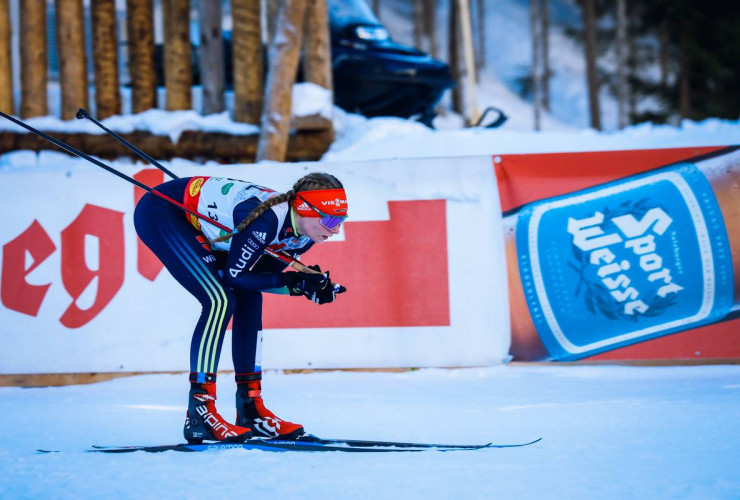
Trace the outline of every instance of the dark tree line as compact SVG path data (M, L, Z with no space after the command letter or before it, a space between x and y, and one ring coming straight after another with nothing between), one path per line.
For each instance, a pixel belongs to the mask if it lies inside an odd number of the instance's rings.
M737 119L740 115L740 95L737 91L740 79L740 9L736 3L723 0L577 0L584 12L584 29L572 30L571 34L588 45L586 34L591 29L594 34L593 65L597 68L589 79L590 96L603 85L618 97L620 111L620 125L649 121L660 123L677 121L684 118L699 120L710 117ZM592 126L600 128L597 97L589 101L592 107ZM607 68L603 61L608 51L616 55L617 69ZM660 106L640 109L638 102L651 98L658 102ZM657 67L659 71L657 79L648 69Z

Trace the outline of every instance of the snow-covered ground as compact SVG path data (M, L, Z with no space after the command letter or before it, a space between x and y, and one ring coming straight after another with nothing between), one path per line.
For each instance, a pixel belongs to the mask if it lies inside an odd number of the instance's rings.
M0 424L5 430L0 446L0 498L29 498L299 498L304 499L385 498L507 498L612 499L738 498L740 491L740 366L665 367L547 366L510 366L454 370L425 370L403 373L359 373L337 372L294 375L266 373L265 392L267 403L280 415L303 423L309 431L321 436L469 443L512 443L542 437L542 442L523 448L468 451L377 454L276 452L229 450L219 452L109 455L83 452L92 445L168 444L180 441L188 386L186 375L158 375L131 377L91 385L36 389L0 388ZM227 416L233 411L234 383L226 373L219 382L219 406ZM62 450L52 454L37 454L38 449Z
M591 129L538 132L503 128L499 129L458 129L432 130L420 124L395 118L375 118L369 120L359 115L347 114L335 107L334 122L338 137L321 160L326 161L340 161L401 158L535 153L620 150L725 145L740 144L740 121L711 119L700 122L684 121L680 127L665 125L642 124L614 132L597 132Z

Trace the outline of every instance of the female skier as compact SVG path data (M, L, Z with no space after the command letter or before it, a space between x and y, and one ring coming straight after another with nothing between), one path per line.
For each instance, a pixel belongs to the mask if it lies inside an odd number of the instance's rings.
M262 291L304 296L318 304L329 303L347 289L331 282L329 272L322 273L317 265L312 268L319 273L297 272L282 272L287 265L272 258L261 258L266 248L286 252L295 257L307 251L315 243L322 243L339 232L340 226L347 216L347 200L341 181L326 173L312 173L298 180L290 191L280 194L270 189L243 181L216 177L197 177L176 179L157 186L156 190L228 227L234 227L234 221L241 221L233 232L228 233L187 213L149 193L143 196L135 209L134 222L139 237L154 252L174 278L202 304L202 311L193 334L190 352L190 388L184 434L188 443L199 443L204 440L240 442L252 436L294 438L305 432L301 425L282 420L266 409L261 396L261 361ZM226 327L232 317L232 353L237 386L236 399L237 425L227 423L215 408L217 368Z

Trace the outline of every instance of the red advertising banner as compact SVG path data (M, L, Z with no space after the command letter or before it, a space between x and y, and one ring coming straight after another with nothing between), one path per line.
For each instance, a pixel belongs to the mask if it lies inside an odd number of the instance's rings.
M405 160L320 165L218 166L218 176L241 178L283 190L309 168L332 172L342 179L351 200L351 216L334 239L311 249L301 260L331 270L332 279L349 289L336 303L319 306L301 297L265 293L263 311L265 366L279 368L313 368L486 365L504 360L508 349L508 326L501 218L495 181L489 157ZM9 217L0 232L0 373L39 373L186 370L190 340L202 308L138 238L131 215L144 192L80 161L61 157L50 163L1 170L0 175L6 194L0 202ZM118 168L146 185L155 186L166 180L160 170L122 163ZM182 177L202 174L202 168L188 164L177 169ZM224 353L220 368L229 369L231 357ZM481 254L477 260L467 258L472 247ZM487 280L479 280L479 268L486 268Z

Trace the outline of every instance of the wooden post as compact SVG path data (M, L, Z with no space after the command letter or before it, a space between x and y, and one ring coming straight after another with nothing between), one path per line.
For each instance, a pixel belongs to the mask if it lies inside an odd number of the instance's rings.
M12 79L13 73L12 66L11 43L12 30L10 21L9 0L0 0L0 110L10 114L14 114L13 83Z
M164 21L164 64L166 99L166 110L187 110L192 108L191 92L192 82L192 72L189 17L190 0L164 0L162 4Z
M262 8L265 13L266 40L267 46L271 45L275 35L278 15L280 9L284 0L262 0Z
M541 130L541 118L542 106L541 93L542 75L541 71L542 67L541 57L542 53L541 34L541 4L540 0L530 0L530 22L532 41L532 69L531 73L532 85L533 122L533 127L535 131Z
M459 50L460 28L459 18L460 14L457 0L450 0L449 3L450 10L449 14L448 35L448 61L450 68L452 78L457 84L451 89L451 106L453 111L461 115L464 115L463 94L461 87L461 76Z
M21 92L21 118L27 118L38 116L43 116L48 113L47 102L47 84L48 80L46 9L46 0L21 0L20 7L20 18Z
M465 84L467 106L466 115L466 121L468 125L476 124L479 119L479 112L476 100L476 76L472 35L470 5L468 0L458 0L459 8L461 33L463 44L463 57L466 75Z
M303 46L303 58L304 80L322 87L331 92L331 98L333 103L333 83L331 59L331 46L329 32L329 22L327 0L315 0L306 6L305 27ZM331 120L326 120L327 128L333 140L333 126Z
M331 59L331 47L329 35L327 0L314 0L306 6L306 20L304 40L304 81L314 83L328 90L333 91Z
M486 9L485 0L476 0L476 18L477 23L476 42L476 67L478 74L486 67L486 47L485 43L486 37L486 24L485 20L486 16Z
M115 0L91 0L92 17L93 59L95 86L96 113L98 118L102 119L121 113L121 99L119 87L118 58L118 40L116 22Z
M200 51L199 55L200 69L200 78L202 89L202 114L207 115L224 111L224 70L222 26L222 10L220 1L208 0L199 0L200 34Z
M126 14L128 45L128 51L130 82L132 93L132 113L139 113L157 107L157 81L155 69L155 57L154 28L152 0L127 0Z
M542 63L543 67L542 74L542 102L544 111L550 112L550 80L551 74L549 54L549 27L550 23L549 12L549 0L540 0L541 4L541 22L542 28L541 32L542 46Z
M428 42L428 52L432 57L437 58L438 56L438 50L436 22L436 15L437 11L436 4L436 0L424 0L424 28L425 36Z
M258 124L262 113L264 86L264 72L262 35L261 26L261 9L260 0L231 0L233 25L232 34L233 60L234 101L234 120L238 122Z
M86 108L88 104L88 88L87 61L85 45L85 32L82 0L56 0L55 4L58 60L59 64L59 75L61 90L61 119L66 120L74 119L77 111L81 107Z
M290 125L292 99L292 88L295 81L302 37L306 2L302 0L286 0L280 12L275 39L270 49L265 108L262 115L260 135L256 160L285 161Z
M424 0L412 0L412 4L413 16L412 14L413 22L414 47L424 51L424 38L425 32L424 27Z

